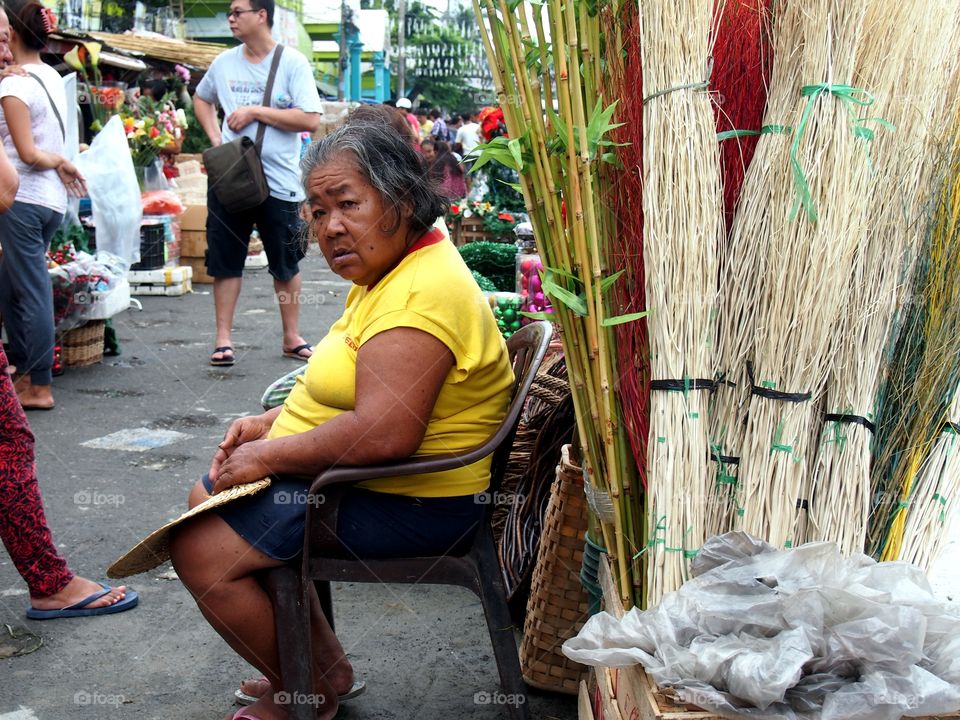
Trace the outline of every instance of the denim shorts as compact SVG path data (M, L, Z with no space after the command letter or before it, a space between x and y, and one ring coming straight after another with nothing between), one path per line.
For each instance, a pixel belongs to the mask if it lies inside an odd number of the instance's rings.
M348 552L358 557L377 558L431 556L463 552L468 548L477 525L483 518L485 505L478 502L476 495L435 498L422 498L378 492L352 486L344 494L339 504L337 536ZM301 478L274 477L269 488L214 509L234 531L257 549L274 559L286 561L299 555L303 548L309 481ZM213 489L208 476L204 474L202 481L208 493Z
M269 270L272 276L282 282L290 280L299 273L299 262L305 255L307 239L306 226L299 214L300 203L280 200L271 196L260 205L245 211L233 213L227 212L218 201L214 192L208 190L208 201L206 266L209 274L215 278L242 277L251 233L256 224L267 257Z

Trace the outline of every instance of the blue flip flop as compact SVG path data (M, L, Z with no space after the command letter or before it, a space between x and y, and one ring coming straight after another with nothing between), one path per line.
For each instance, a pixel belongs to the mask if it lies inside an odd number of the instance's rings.
M134 608L139 602L138 592L128 589L123 600L107 606L92 608L86 606L109 593L113 588L104 583L98 583L103 589L72 605L56 610L38 610L31 607L27 609L26 614L27 619L41 620L63 618L82 617L111 614L125 611Z

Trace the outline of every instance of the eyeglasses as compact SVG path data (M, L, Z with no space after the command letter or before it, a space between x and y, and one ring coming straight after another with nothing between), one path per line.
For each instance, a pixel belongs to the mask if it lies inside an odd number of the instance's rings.
M227 13L226 17L229 19L237 19L241 15L245 13L259 12L259 10L253 9L247 9L245 10L233 10Z

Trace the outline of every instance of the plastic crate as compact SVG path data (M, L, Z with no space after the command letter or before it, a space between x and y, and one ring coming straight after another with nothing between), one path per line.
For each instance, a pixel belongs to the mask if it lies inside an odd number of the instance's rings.
M140 262L130 266L130 270L137 271L153 270L163 268L166 261L166 228L164 222L146 223L141 225Z

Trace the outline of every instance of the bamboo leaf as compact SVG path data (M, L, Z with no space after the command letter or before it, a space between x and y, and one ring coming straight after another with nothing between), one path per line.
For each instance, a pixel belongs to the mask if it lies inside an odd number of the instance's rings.
M548 277L543 279L542 284L543 292L551 298L563 304L576 314L583 317L588 316L588 308L584 297L573 293L557 284Z
M553 314L544 312L536 312L520 311L519 315L535 320L542 320L553 321L555 318Z
M509 187L517 192L522 194L522 186L518 183L509 182L501 179L497 177L497 182L501 183Z
M521 4L524 0L508 0L508 7L511 12L514 12Z
M568 279L581 285L583 284L579 278L570 272L562 269L544 266L543 268L544 272L544 277L552 280L552 275L557 275Z
M625 273L625 269L619 271L612 275L605 278L600 281L600 288L601 294L605 292Z
M522 151L519 138L513 138L508 141L507 146L516 164L510 167L515 170L522 173L523 165Z
M478 168L483 166L492 160L500 163L515 170L520 170L516 165L515 156L508 144L510 141L505 137L501 136L494 139L488 143L479 146L473 151L477 155L477 159L473 164L471 168L471 172L476 172Z
M651 312L649 311L644 311L613 317L602 319L601 325L605 327L614 326L631 322L644 318Z
M610 121L616 110L618 101L613 101L605 110L602 106L602 99L598 99L587 126L586 132L588 147L588 153L591 158L594 157L598 146L604 138L605 135L612 130L623 125L623 123L611 123Z

